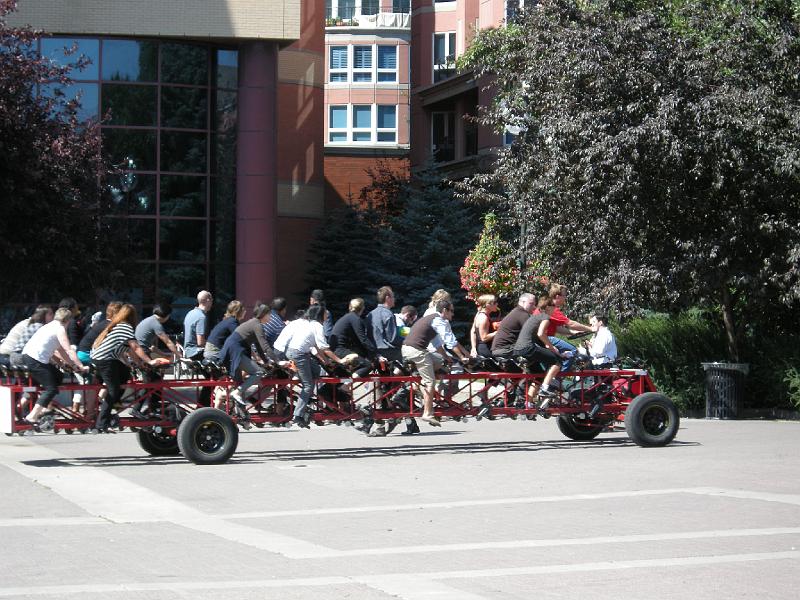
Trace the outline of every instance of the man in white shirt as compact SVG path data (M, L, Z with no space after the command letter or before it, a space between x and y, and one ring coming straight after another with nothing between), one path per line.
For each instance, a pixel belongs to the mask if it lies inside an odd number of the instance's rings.
M607 326L607 316L600 314L596 314L590 318L590 326L594 334L590 340L586 343L586 352L592 359L593 365L598 365L613 362L617 357L617 348L615 339L613 334Z

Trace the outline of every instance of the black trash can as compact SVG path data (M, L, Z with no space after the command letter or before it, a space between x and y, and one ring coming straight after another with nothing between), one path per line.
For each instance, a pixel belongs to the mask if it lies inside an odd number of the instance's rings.
M744 384L745 378L749 371L749 365L741 363L702 363L705 373L706 405L706 418L717 419L738 419L742 414L744 399Z

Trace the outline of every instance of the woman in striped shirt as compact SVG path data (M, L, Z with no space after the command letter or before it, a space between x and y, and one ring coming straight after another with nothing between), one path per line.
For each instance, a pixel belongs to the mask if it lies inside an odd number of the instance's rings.
M112 407L120 401L122 394L121 386L130 379L130 369L127 361L132 359L151 366L158 364L157 359L150 359L136 340L134 327L137 323L137 315L134 305L124 304L114 316L107 327L102 331L93 344L90 354L92 362L95 366L100 380L106 385L107 395L101 404L96 423L96 429L100 432L108 432L109 423Z

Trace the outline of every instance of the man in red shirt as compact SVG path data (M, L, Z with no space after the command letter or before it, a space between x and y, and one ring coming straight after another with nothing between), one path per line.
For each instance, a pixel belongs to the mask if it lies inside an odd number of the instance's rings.
M567 334L584 332L591 333L592 331L591 327L570 319L563 313L561 309L565 303L567 294L567 290L566 286L553 283L550 287L548 295L554 302L555 308L550 318L548 327L546 332L551 342L562 354L567 351L572 353L562 363L562 372L568 371L571 368L572 358L577 350L575 346L559 338L555 337L556 333Z

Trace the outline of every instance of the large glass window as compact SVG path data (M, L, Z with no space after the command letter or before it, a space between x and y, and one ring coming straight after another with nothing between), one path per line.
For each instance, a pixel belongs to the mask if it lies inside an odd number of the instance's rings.
M377 105L377 142L396 142L397 134L397 118L396 114L397 110L396 106L390 105Z
M197 291L219 281L226 288L215 292L220 300L232 293L235 253L235 200L238 51L195 43L165 42L154 40L70 38L47 38L39 41L38 52L61 65L73 65L82 54L90 60L85 68L71 73L75 83L66 87L43 83L39 92L45 95L62 94L65 101L80 96L82 118L110 115L101 130L104 152L121 173L111 176L107 187L113 207L104 224L128 244L131 256L144 263L142 271L150 277L129 296L145 303L171 296L176 307L193 303ZM344 136L348 136L348 106L344 106Z

